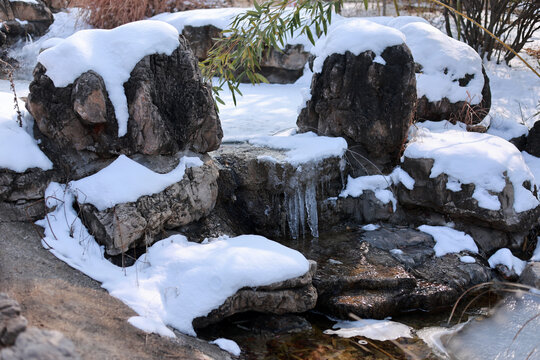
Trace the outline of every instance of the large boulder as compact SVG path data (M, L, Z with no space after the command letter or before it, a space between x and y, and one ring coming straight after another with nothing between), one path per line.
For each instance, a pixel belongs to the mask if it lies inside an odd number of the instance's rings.
M92 161L98 158L110 158L122 154L172 155L181 150L192 150L202 154L217 149L221 143L222 131L209 85L203 82L196 59L184 38L180 37L179 47L169 56L162 54L147 55L137 63L124 87L128 105L129 117L126 136L119 137L117 119L103 79L98 73L91 71L85 72L72 83L64 87L56 87L42 64L38 64L34 72L34 79L30 86L27 107L34 118L36 135L42 142L42 147L54 163L61 168L72 168L74 163Z
M21 308L17 301L11 298L6 293L0 293L0 348L7 346L12 346L19 335L21 333L25 331L27 326L27 321L21 314Z
M201 156L203 162L201 166L187 167L181 180L154 194L142 196L132 202L125 202L103 209L98 207L88 200L84 190L76 191L76 195L83 222L99 243L105 246L107 254L116 255L126 252L129 248L144 247L163 237L164 231L186 225L198 220L208 215L215 206L218 190L217 180L218 176L218 170L211 159L207 156ZM134 158L157 173L169 173L178 165L178 159L174 162L168 158L157 161L142 157ZM71 187L78 190L83 179L79 182L73 182Z
M540 157L540 121L536 121L534 125L529 132L529 133L526 140L525 151L526 151L530 154L537 157Z
M220 321L229 316L240 313L252 311L270 314L275 314L298 313L305 312L314 308L317 302L317 292L312 283L312 279L316 271L317 265L315 261L310 261L310 268L308 272L302 276L265 286L254 288L245 288L238 291L230 297L218 308L210 312L207 316L194 319L193 323L194 327L203 327Z
M81 358L76 351L74 344L61 333L57 331L45 330L35 328L31 328L19 335L13 347L3 349L0 353L0 359L5 360L23 360L27 359L44 360L56 359L59 360L80 360Z
M5 40L9 45L21 39L25 39L28 35L33 36L40 36L45 33L54 20L53 16L50 10L42 0L29 1L17 0L19 1L3 0L0 3L0 21L3 21L0 31L6 36Z

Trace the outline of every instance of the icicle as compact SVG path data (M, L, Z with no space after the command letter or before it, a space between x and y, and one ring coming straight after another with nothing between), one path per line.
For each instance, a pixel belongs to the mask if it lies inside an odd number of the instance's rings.
M296 204L298 211L298 221L301 226L302 232L302 237L305 237L305 231L306 233L305 224L305 206L304 197L302 192L300 188L298 188L295 193L295 197L297 202Z
M307 213L307 218L308 224L312 234L315 238L319 238L318 225L317 200L316 197L316 186L314 182L310 182L306 187L305 194L305 202Z

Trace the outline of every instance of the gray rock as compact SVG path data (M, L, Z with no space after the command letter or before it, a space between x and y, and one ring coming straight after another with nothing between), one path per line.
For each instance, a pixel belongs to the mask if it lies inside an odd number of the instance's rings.
M496 195L501 204L501 209L496 211L482 208L478 206L478 202L472 197L474 190L474 184L463 184L460 192L454 192L446 188L448 178L446 174L442 174L434 178L430 178L431 169L434 163L433 159L412 159L405 157L402 167L416 182L412 191L401 185L398 188L399 201L402 206L423 208L433 210L456 219L466 220L477 225L512 233L527 233L538 220L540 213L540 207L530 210L518 213L513 208L514 201L513 186L508 179L504 190Z
M357 153L356 160L357 166L365 168L374 173L373 163L382 170L389 170L393 164L397 164L402 147L406 140L407 131L413 119L416 102L416 80L414 72L414 62L409 49L405 44L386 48L381 55L387 65L374 62L375 54L369 50L356 56L349 52L342 54L333 54L326 59L321 73L314 74L311 86L311 98L301 112L297 121L300 132L315 131L320 135L345 137L349 144L349 150Z
M57 89L41 64L36 65L26 107L34 117L36 137L42 140L42 148L58 168L71 170L74 163L84 163L98 159L115 157L120 154L172 155L182 150L192 150L202 154L217 149L221 143L222 131L209 85L203 82L196 59L184 38L180 36L180 45L170 56L155 54L144 57L135 67L128 82L124 86L128 103L129 117L127 135L119 138L117 121L103 81L99 75L91 71L85 73L68 86Z
M0 360L76 360L81 359L75 350L75 347L72 342L59 332L34 328L30 328L20 335L17 339L14 346L9 348L3 349L0 353Z
M233 222L241 222L241 228L248 232L253 232L275 239L287 237L302 237L312 235L317 236L318 232L332 225L325 219L318 216L321 202L329 197L338 195L342 188L342 174L346 171L344 161L337 157L328 158L320 162L305 163L295 167L284 161L285 151L257 147L246 144L226 144L211 155L220 166L219 187L219 206L223 208ZM277 161L269 161L259 156L272 157Z
M118 255L133 247L150 245L162 235L164 230L186 225L208 215L216 203L218 187L217 182L218 170L209 156L203 156L203 166L187 168L183 180L168 187L160 193L140 197L136 202L119 204L106 210L100 211L90 204L80 204L83 222L89 229L99 243L105 245L108 255Z
M240 290L232 296L227 299L220 307L212 311L205 317L201 317L194 319L193 323L194 327L203 327L220 321L229 316L239 313L251 311L274 314L298 313L310 310L315 307L317 300L317 292L315 288L312 284L312 278L316 270L316 262L310 261L310 269L304 276L267 286L255 288L245 288Z
M13 345L20 333L26 330L27 321L21 314L21 309L17 301L14 300L4 293L0 293L0 347Z
M519 279L519 283L533 287L540 290L540 262L529 262L526 266L521 275Z
M425 95L418 99L415 116L415 121L422 121L426 120L435 121L449 120L453 122L460 121L470 125L479 123L486 117L490 110L491 104L491 95L489 79L485 71L484 67L482 67L482 72L484 79L484 86L482 89L482 101L476 105L472 105L468 102L464 101L453 103L446 97L439 101L430 101ZM464 78L458 80L460 86L464 88L474 75L467 74ZM417 67L417 72L421 72L421 66Z

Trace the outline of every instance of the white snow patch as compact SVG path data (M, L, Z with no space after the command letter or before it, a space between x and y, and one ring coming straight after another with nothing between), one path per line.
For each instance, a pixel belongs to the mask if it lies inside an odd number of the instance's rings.
M534 156L527 153L527 152L523 151L522 154L524 160L532 173L534 177L534 183L540 191L540 158Z
M439 133L445 132L449 130L466 131L467 125L461 122L457 122L453 124L447 120L440 121L429 121L417 122L412 125L409 129L409 137L408 135L409 140L414 140L418 130L421 129L426 129L432 132Z
M140 60L147 55L159 53L170 55L179 45L178 32L173 26L159 21L144 20L123 25L111 30L83 30L78 32L52 47L42 52L38 57L38 61L45 66L47 74L57 87L64 87L72 83L83 73L90 70L97 72L103 79L110 99L115 109L115 113L118 123L118 136L122 138L127 132L127 123L129 118L127 101L123 84L129 80L131 71Z
M406 325L396 322L388 320L384 320L362 319L364 320L352 321L339 321L332 327L339 330L325 330L324 333L328 335L337 335L341 337L348 338L358 336L362 336L371 339L381 341L394 340L400 338L412 338L412 328Z
M134 202L143 195L151 195L162 191L169 186L181 180L184 176L186 167L199 166L203 164L199 158L195 157L182 157L177 167L169 173L163 174L159 174L132 160L124 155L120 155L116 160L106 167L95 174L79 180L70 182L69 186L77 195L78 202L91 204L101 211L121 203Z
M328 259L328 261L327 262L331 264L337 265L341 265L344 263L338 260L332 259Z
M376 224L368 224L361 227L361 229L365 231L374 231L379 229L380 227L380 225Z
M250 8L216 8L214 9L198 9L186 11L182 11L173 13L165 13L159 14L151 18L151 20L157 20L165 22L176 28L180 34L184 30L185 26L200 27L210 25L222 30L228 29L231 23L236 16L246 12Z
M514 256L510 250L506 248L502 248L493 254L488 260L488 262L491 268L495 268L498 265L505 265L509 270L514 270L517 275L521 275L521 274L525 267L527 262L518 258Z
M396 167L391 174L386 176L382 175L375 175L363 176L356 178L352 178L349 174L346 187L340 194L339 197L345 197L349 196L354 197L358 197L362 195L364 191L369 190L374 192L376 198L384 204L392 203L394 212L396 210L397 202L392 191L387 189L392 185L401 183L410 190L412 190L414 186L414 179L399 167Z
M540 203L534 194L523 186L524 181L534 182L534 178L518 149L512 144L498 137L486 134L450 130L443 133L435 133L425 129L419 129L415 136L415 140L409 143L404 153L404 157L434 159L434 164L429 177L434 178L443 173L453 178L452 182L458 181L462 184L475 184L475 189L473 197L479 202L479 206L492 210L500 210L500 203L498 198L489 192L500 193L506 185L504 172L513 185L515 197L513 208L517 213L533 209ZM451 183L450 187L455 187Z
M235 356L239 356L241 352L241 350L237 343L232 340L223 338L219 338L215 340L210 342L210 344L214 344L221 348L221 349L230 353Z
M31 4L35 4L38 5L39 3L35 0L10 0L10 2L22 2Z
M311 51L316 57L314 61L313 70L316 73L321 73L325 59L332 54L344 54L348 51L356 55L366 51L371 50L376 56L380 56L387 47L403 44L405 41L405 35L400 31L390 27L381 25L371 21L359 18L350 18L337 21L333 21L329 28L326 36L322 36L316 43Z
M391 249L390 252L391 254L396 255L402 255L404 252L400 249L394 248L396 249Z
M17 172L22 173L31 168L39 168L43 170L49 170L53 168L53 164L39 148L36 141L33 137L32 128L33 120L30 115L26 112L23 101L17 100L22 113L23 127L19 127L17 120L17 115L14 109L14 98L12 93L8 92L0 92L0 168L5 168Z
M110 263L104 256L104 248L98 245L83 225L73 208L74 194L63 185L53 183L46 189L47 206L57 206L47 218L36 222L45 229L45 237L41 242L56 256L69 265L101 283L103 288L132 308L140 316L130 319L133 325L167 336L173 336L168 326L190 335L196 335L192 325L193 318L206 315L243 287L256 287L270 284L303 275L309 270L309 263L302 254L263 237L254 235L245 235L232 238L225 237L203 244L189 242L186 237L178 235L156 242L132 266L123 269ZM53 199L50 195L55 195L60 201Z
M342 137L334 137L318 136L312 132L308 132L291 136L267 136L251 138L249 142L251 145L276 149L286 150L286 161L292 165L297 166L303 163L314 162L318 162L331 157L342 157L347 149L347 142ZM266 156L265 160L277 161Z
M420 231L430 234L434 239L436 243L434 247L435 253L437 257L440 257L450 253L458 253L462 251L469 251L473 253L478 253L478 247L471 236L463 232L444 226L436 226L423 225L418 227Z
M531 261L539 262L540 260L540 237L537 237L537 244L532 256L530 260Z
M462 256L460 257L460 261L464 263L475 263L476 261L474 257L467 255L466 256Z
M405 25L397 27L406 37L406 44L410 49L415 61L422 65L422 72L416 75L417 81L417 93L418 97L426 96L430 102L439 101L447 97L451 102L466 101L477 105L482 99L482 89L484 85L484 80L482 72L482 60L475 50L466 44L450 37L428 23L419 21L417 22L410 22ZM464 88L459 85L458 79L464 78L468 74L474 76Z

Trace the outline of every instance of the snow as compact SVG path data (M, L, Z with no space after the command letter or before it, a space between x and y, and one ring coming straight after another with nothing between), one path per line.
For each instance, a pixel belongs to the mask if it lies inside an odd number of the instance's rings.
M439 101L446 97L452 102L467 101L473 104L478 104L482 99L482 89L484 85L484 80L482 72L482 61L479 55L467 44L447 36L436 28L424 22L410 22L397 28L406 36L406 44L410 49L415 61L422 65L422 72L416 75L417 81L417 93L418 97L426 96L430 102ZM461 87L457 80L465 77L466 74L475 75L466 86Z
M127 134L127 123L129 118L127 100L124 90L123 84L129 80L131 72L137 63L145 56L158 53L169 55L179 46L178 31L170 25L159 21L144 20L123 25L111 30L82 30L42 52L38 57L38 61L45 66L47 74L51 79L56 87L64 87L70 84L86 71L93 70L103 78L109 97L115 109L115 113L118 123L118 136L121 137Z
M69 186L77 195L78 202L82 204L86 203L94 205L100 211L101 211L121 203L134 202L143 195L151 195L162 191L169 186L181 180L184 176L186 167L199 166L203 164L199 158L195 157L182 157L177 167L169 173L163 174L159 174L132 160L124 155L120 155L116 160L106 167L95 174L79 180L70 182Z
M533 209L540 203L534 194L523 186L524 181L534 182L534 177L518 149L512 144L498 137L486 134L449 130L443 133L437 133L424 129L419 129L414 136L414 141L410 142L404 153L404 157L434 159L434 164L429 177L434 178L443 173L449 175L454 184L450 184L451 189L457 189L456 182L475 185L473 196L478 202L478 206L491 210L499 210L501 205L497 197L489 192L500 193L506 185L504 172L513 186L515 197L513 207L517 213Z
M532 173L534 177L534 183L540 191L540 158L534 156L527 153L527 152L523 151L522 154L524 160Z
M380 225L376 224L368 224L361 227L361 229L365 231L374 231L379 229L380 227Z
M45 229L43 245L62 261L101 283L108 292L132 308L139 316L130 319L130 323L142 329L167 336L174 336L168 325L186 334L196 335L191 323L194 318L206 315L243 287L257 287L304 275L309 269L309 262L298 252L258 235L244 235L233 238L224 237L202 244L189 242L183 235L175 235L155 243L130 267L122 268L114 265L104 258L104 248L99 246L83 225L73 208L74 194L63 185L52 183L46 190L47 206L56 208L46 218L36 223Z
M400 249L394 248L396 249L391 249L390 252L391 254L396 255L402 255L404 252Z
M151 18L151 20L157 20L165 22L176 28L180 34L184 30L185 26L200 27L210 25L222 30L228 29L231 23L237 15L244 13L250 8L218 8L214 9L200 9L170 13L165 13L159 14Z
M396 29L381 25L371 21L359 18L352 18L339 21L333 21L329 28L326 36L322 36L316 43L314 47L311 51L316 57L314 61L313 70L316 73L321 73L325 59L332 54L344 54L348 51L356 55L369 50L373 51L376 56L380 56L387 47L403 44L405 41L405 35Z
M537 242L536 247L530 260L530 261L539 262L540 260L540 237L537 237Z
M509 270L514 270L517 275L521 275L521 274L524 269L526 265L526 261L524 261L514 256L510 250L506 248L502 248L493 254L488 260L488 262L491 268L495 268L498 265L502 265L506 266Z
M318 162L331 157L342 157L347 149L347 142L342 137L334 137L318 136L312 132L309 132L291 136L264 136L252 138L248 141L251 145L276 149L286 150L286 161L292 165L297 166L303 163L312 162ZM260 161L269 161L278 162L278 160L267 156L259 158Z
M339 330L325 330L323 334L332 335L337 335L341 337L348 338L358 336L362 336L371 339L381 341L394 340L400 338L412 338L412 328L406 325L396 322L388 320L382 320L364 319L356 321L339 321L332 327Z
M471 236L463 232L444 226L435 226L423 225L418 227L419 230L431 235L437 244L434 246L435 254L438 258L450 253L458 253L462 251L469 251L473 253L478 253L478 247Z
M466 255L468 256L460 256L460 261L464 263L475 263L476 261L474 257L470 256Z
M10 2L23 2L31 4L35 4L38 5L39 3L35 0L10 0Z
M30 115L26 112L23 101L18 100L18 104L23 116L23 127L19 127L17 120L17 115L14 109L14 98L12 93L0 91L0 169L5 168L20 173L22 173L31 168L39 168L43 170L52 170L53 164L39 148L35 139L34 141L32 130L33 120Z
M52 41L58 41L71 35L76 31L91 28L83 19L81 12L83 10L76 8L71 8L64 11L54 14L54 21L49 28L45 35L35 40L30 38L26 41L22 42L11 48L8 52L9 56L17 60L20 66L15 72L18 77L28 80L33 78L32 73L37 63L37 58L41 50L50 46Z
M358 197L362 195L364 191L369 190L373 192L376 198L384 204L392 203L394 212L396 210L397 202L392 191L388 189L393 185L401 183L410 190L412 190L414 185L414 180L403 170L399 167L396 167L391 174L386 176L382 175L375 175L363 176L356 178L352 178L349 174L346 187L340 194L339 197Z
M220 347L221 349L226 351L230 353L235 356L239 356L241 352L241 350L237 343L232 340L227 339L223 338L219 338L215 340L210 342L210 344L214 344Z

